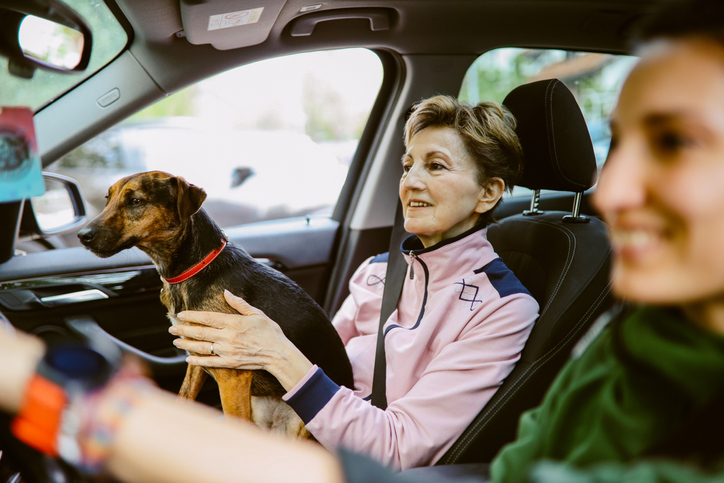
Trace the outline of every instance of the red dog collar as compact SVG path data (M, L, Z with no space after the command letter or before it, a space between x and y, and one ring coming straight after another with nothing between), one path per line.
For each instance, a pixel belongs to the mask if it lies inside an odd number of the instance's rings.
M213 250L203 259L200 262L176 277L165 279L170 284L177 284L189 279L205 268L207 266L221 253L227 244L227 240L224 239L220 248Z

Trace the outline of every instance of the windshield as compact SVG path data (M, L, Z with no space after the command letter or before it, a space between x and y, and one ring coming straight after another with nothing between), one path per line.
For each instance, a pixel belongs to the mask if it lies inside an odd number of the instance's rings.
M37 69L31 79L25 79L13 76L8 70L8 61L5 57L0 58L0 106L26 106L36 111L44 106L103 67L119 54L128 42L127 34L105 3L100 0L62 0L88 23L93 35L93 47L89 65L85 72L66 74Z

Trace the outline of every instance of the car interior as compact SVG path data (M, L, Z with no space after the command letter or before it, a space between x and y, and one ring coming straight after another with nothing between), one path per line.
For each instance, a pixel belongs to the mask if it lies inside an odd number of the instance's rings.
M259 260L287 274L333 316L348 294L347 282L365 258L389 251L392 258L404 233L396 217L405 117L412 104L431 95L447 94L471 101L483 100L469 93L473 74L514 114L525 157L525 171L519 186L496 210L497 221L487 235L497 252L540 304L541 314L516 367L473 422L436 465L452 473L466 465L489 462L503 445L514 438L519 414L537 405L577 342L600 315L612 306L608 269L610 254L606 228L588 201L607 150L606 120L621 81L634 60L628 43L637 23L663 4L664 0L340 0L312 3L302 0L155 0L63 0L70 13L49 14L47 6L57 0L0 1L0 106L30 106L46 184L56 183L67 199L70 218L59 227L43 228L41 202L27 198L0 204L0 311L13 326L51 341L66 337L100 337L145 360L158 386L176 393L185 374L185 354L173 346L165 310L158 299L161 281L150 259L136 248L102 259L68 241L93 215L89 189L55 167L134 117L203 82L241 67L302 54L364 48L378 59L381 73L337 196L327 213L284 212L284 216L223 226L226 236ZM17 45L17 30L28 14L58 22L79 31L87 41L74 66L60 69L29 60ZM196 162L209 178L228 176L210 138L200 138ZM265 166L244 159L244 150L236 150L232 163L242 191ZM218 407L217 388L208 382L197 400ZM386 280L398 279L404 268L390 262ZM260 94L249 89L239 94L251 105ZM77 176L101 177L81 163ZM504 71L479 59L514 67ZM316 178L328 167L308 168ZM164 165L173 173L176 154ZM329 60L330 70L349 68ZM313 181L297 180L314 192ZM550 57L554 62L530 69Z

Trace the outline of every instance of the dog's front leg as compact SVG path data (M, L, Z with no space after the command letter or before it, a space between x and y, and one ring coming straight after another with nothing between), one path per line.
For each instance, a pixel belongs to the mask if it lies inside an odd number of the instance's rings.
M238 370L230 369L209 369L215 379L219 387L222 408L225 415L239 417L251 421L252 417L251 406L251 384L253 376L253 371Z
M186 374L179 392L179 397L194 400L196 399L207 377L207 373L203 367L189 364L187 368Z

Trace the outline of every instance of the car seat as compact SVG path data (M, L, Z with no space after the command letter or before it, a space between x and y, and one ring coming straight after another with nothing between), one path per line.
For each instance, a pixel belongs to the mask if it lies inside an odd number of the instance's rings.
M611 307L609 271L611 250L606 226L599 218L580 215L582 193L595 183L597 167L591 139L582 113L573 95L563 83L555 78L518 86L502 102L519 121L516 130L524 151L524 173L518 185L534 190L530 210L504 219L488 228L488 238L498 254L540 304L540 314L516 366L481 412L437 464L489 462L504 444L514 439L520 414L540 403L547 389L569 356L572 348L598 316ZM556 211L544 212L537 209L541 189L574 192L575 196L571 213Z
M441 477L487 476L489 463L504 444L513 440L521 413L539 404L551 383L567 360L573 347L597 317L612 306L609 272L611 254L606 225L598 218L580 215L582 192L594 185L597 167L591 141L585 121L573 94L557 78L518 86L503 101L518 121L516 131L523 147L525 168L519 185L534 190L530 210L504 219L488 228L488 237L496 251L540 304L540 314L516 366L481 412L434 467L412 469L401 473L417 481L438 481ZM575 192L572 212L539 211L540 190Z

